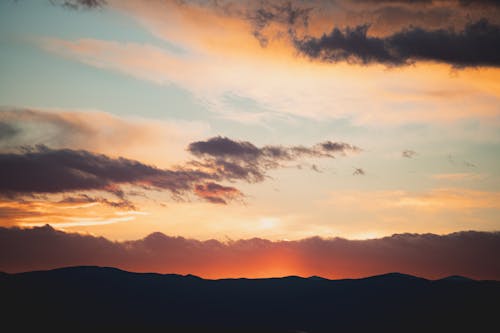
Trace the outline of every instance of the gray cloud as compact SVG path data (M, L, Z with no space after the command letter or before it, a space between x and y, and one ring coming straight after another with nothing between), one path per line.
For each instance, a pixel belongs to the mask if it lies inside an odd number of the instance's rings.
M332 158L350 153L359 153L361 149L349 143L325 141L309 147L297 145L293 146L269 145L258 147L249 142L234 140L224 137L214 137L204 141L192 142L187 149L195 158L169 169L161 169L133 159L115 158L93 152L86 147L112 145L120 151L134 135L141 137L152 130L149 124L131 124L113 116L101 113L47 112L22 108L0 108L0 190L3 197L18 198L44 194L93 191L105 191L121 200L111 201L97 196L79 197L79 200L86 200L120 208L134 207L122 188L128 185L150 190L168 191L180 200L191 192L204 200L214 203L224 203L244 196L235 188L225 187L214 182L231 181L261 182L266 179L268 170L287 166L292 162L308 158ZM67 149L68 145L84 149ZM154 131L152 138L156 138Z
M355 168L355 172L354 170L353 175L365 175L365 171L361 168Z
M178 199L192 192L201 199L214 203L226 203L231 200L243 197L242 193L234 187L227 187L214 182L241 180L249 182L259 182L265 179L268 170L286 166L286 163L305 158L334 158L335 155L362 151L357 147L346 143L326 141L310 147L300 146L266 146L259 148L249 142L232 140L224 137L215 137L204 141L192 142L187 149L197 158L172 169L162 169L126 158L115 158L83 150L61 149L53 149L43 145L25 147L15 152L0 152L0 190L4 198L27 197L39 194L50 194L89 191L103 191L118 197L120 201L112 201L99 197L93 197L83 194L77 199L95 202L119 208L134 208L121 187L128 185L150 190L168 191Z
M61 6L70 9L74 10L83 9L92 9L104 7L104 6L108 4L106 0L49 0L52 4Z
M403 151L402 152L402 157L407 158L412 158L416 156L418 154L415 151L411 150L405 150Z
M191 190L193 185L200 181L213 178L213 175L198 170L169 170L161 169L133 160L122 158L111 158L105 155L92 153L87 151L66 149L54 150L44 146L39 146L25 150L21 153L0 153L0 191L4 194L18 195L37 193L55 193L90 190L98 190L110 192L119 197L123 197L123 193L120 189L121 185L133 185L153 189L167 190L176 195L180 195Z
M282 167L284 163L299 160L305 158L333 158L337 155L345 155L349 153L359 153L361 149L353 145L341 142L326 141L315 145L311 147L299 146L287 146L267 145L260 148L247 141L237 141L224 137L217 136L204 141L192 142L187 149L194 155L202 159L191 164L213 170L223 178L230 179L242 179L251 182L259 182L265 179L267 170Z
M405 29L386 37L374 37L368 35L369 25L367 24L345 29L334 28L331 32L320 37L306 37L302 39L294 39L294 45L299 52L311 58L333 63L342 61L361 64L380 63L394 66L410 64L418 60L424 60L448 63L456 67L481 66L500 66L500 26L483 19L469 24L461 31L440 29L436 30L427 30L416 27Z

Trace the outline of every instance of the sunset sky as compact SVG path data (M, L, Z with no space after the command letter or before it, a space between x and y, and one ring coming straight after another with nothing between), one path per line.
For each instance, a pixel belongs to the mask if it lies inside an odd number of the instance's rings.
M500 231L500 7L496 1L396 1L342 0L291 1L47 0L0 1L0 227L41 227L49 223L51 233L80 234L121 242L141 239L154 232L201 241L215 240L220 246L244 239L260 238L279 247L282 242L339 237L354 240L380 238L402 233L443 235L466 231ZM297 272L289 267L254 275L263 276ZM298 272L329 274L322 268L310 268ZM212 276L237 274L227 267ZM239 275L252 275L248 267ZM175 269L189 274L189 267Z

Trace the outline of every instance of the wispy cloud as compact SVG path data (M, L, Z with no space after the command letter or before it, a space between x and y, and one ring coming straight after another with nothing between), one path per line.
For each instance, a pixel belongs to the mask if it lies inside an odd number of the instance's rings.
M423 211L445 211L449 210L458 212L462 212L470 210L490 208L493 209L500 209L500 192L492 191L482 191L463 188L437 188L426 191L415 192L398 190L374 191L341 191L332 193L332 198L327 203L345 207L347 209L356 207L363 210L386 210L392 208L411 209ZM358 206L360 202L364 203L362 207ZM399 214L396 210L392 214Z
M487 82L496 78L496 72L489 70L482 71L464 70L461 75L465 81L473 81L474 85L463 86L462 80L455 80L449 76L449 70L435 65L425 64L425 72L432 72L431 76L422 77L422 68L409 67L402 70L388 72L382 68L370 67L361 72L344 65L329 66L297 57L289 50L291 56L278 51L258 51L255 57L223 55L226 62L220 63L221 54L211 55L201 53L197 56L181 56L165 49L150 45L89 39L83 39L71 41L51 38L41 41L42 47L50 52L82 62L91 66L115 71L160 84L175 84L191 92L210 110L219 116L244 122L267 121L291 115L316 119L347 117L358 123L378 125L420 122L435 122L444 123L468 118L493 119L498 115L498 95ZM272 113L261 114L238 111L226 100L229 93L254 101ZM444 87L451 93L462 91L455 99L429 99L425 91L429 80L433 80L434 84ZM375 82L381 76L387 79L379 85L373 86L365 82ZM403 86L394 87L390 82L404 82ZM412 102L412 108L401 108L402 104ZM262 81L261 75L267 76L268 80Z
M14 151L20 146L31 146L41 144L57 149L65 148L97 151L112 156L125 156L151 164L166 166L180 161L186 157L185 146L194 139L204 137L208 131L208 125L201 122L192 122L168 120L148 119L138 116L117 116L106 112L91 110L76 110L44 109L20 107L5 107L0 107L0 150L5 151ZM164 150L164 154L157 153Z
M486 175L474 173L439 173L441 174L436 174L432 175L432 178L443 181L459 181L476 180L480 180L486 178Z
M264 181L266 174L266 170L280 168L284 163L298 161L307 158L334 158L339 155L354 154L362 151L359 147L343 142L335 142L327 141L319 143L311 147L301 146L288 146L268 145L259 148L247 141L237 141L224 137L214 137L204 141L192 142L187 149L194 155L202 158L203 163L196 162L196 165L216 170L224 177L230 179L244 179L251 182Z
M136 211L129 205L123 206L122 202L114 202L105 198L91 198L87 195L80 195L76 197L63 197L62 201L55 198L44 197L36 199L22 200L0 200L0 224L5 225L32 226L41 226L50 223L60 228L103 225L134 220L136 215L148 214L146 212ZM81 200L86 197L91 199Z
M366 174L364 170L361 168L355 168L354 173L353 171L353 175L359 175L361 176Z
M417 154L418 153L412 150L405 150L403 151L402 152L402 157L408 158L412 158L416 156Z

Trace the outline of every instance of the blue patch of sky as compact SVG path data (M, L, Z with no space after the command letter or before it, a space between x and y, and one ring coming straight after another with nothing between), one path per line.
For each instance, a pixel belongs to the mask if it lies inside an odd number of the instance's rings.
M70 40L84 38L93 38L103 40L110 40L119 42L146 43L160 47L175 53L182 54L186 51L178 46L165 40L159 38L142 27L138 22L123 14L106 8L91 10L75 10L53 5L47 0L24 0L20 1L0 1L0 37L8 36L22 39L26 37L50 37Z
M189 92L174 85L158 85L151 82L139 80L126 75L85 65L71 60L58 57L42 51L31 45L17 44L5 49L0 55L0 105L49 108L96 109L120 115L137 115L153 118L172 118L186 120L202 120L207 119L208 111L192 97Z
M173 46L156 38L128 17L105 9L75 11L51 5L49 1L29 1L0 1L0 74L0 105L20 107L24 106L48 108L97 109L119 115L138 115L146 117L204 121L209 118L208 111L188 91L172 84L160 86L150 82L139 80L123 74L96 68L54 55L40 49L32 40L42 37L52 37L72 40L80 38L91 38L152 44L176 52L181 52Z

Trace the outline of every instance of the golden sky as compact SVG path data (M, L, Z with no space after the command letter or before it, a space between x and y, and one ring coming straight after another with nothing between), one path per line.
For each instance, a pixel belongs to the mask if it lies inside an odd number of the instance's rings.
M0 226L30 227L50 224L54 229L92 234L122 241L142 238L153 232L206 240L246 239L256 237L278 241L315 237L376 238L404 232L445 234L465 230L498 231L500 175L500 108L499 7L487 1L468 4L458 1L336 1L148 1L25 1L1 3L0 43L6 52L0 56L0 190Z

